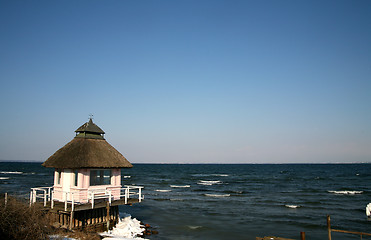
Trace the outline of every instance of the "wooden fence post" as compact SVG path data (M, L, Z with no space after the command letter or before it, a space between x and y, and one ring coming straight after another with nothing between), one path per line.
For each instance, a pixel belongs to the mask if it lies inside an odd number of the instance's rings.
M327 215L327 223L328 235L328 239L331 240L331 226L330 219L330 215Z
M300 232L301 240L305 240L305 232Z
M8 198L8 193L6 191L5 196L5 208L7 206Z

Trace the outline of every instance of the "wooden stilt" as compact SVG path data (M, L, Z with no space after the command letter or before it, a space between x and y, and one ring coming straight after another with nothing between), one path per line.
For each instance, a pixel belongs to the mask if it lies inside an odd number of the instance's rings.
M106 205L107 213L107 220L106 218L107 224L107 231L109 231L109 229L110 225L109 227L110 220L109 215L110 217L110 206L108 201L107 203L107 207Z
M70 217L69 228L71 231L74 226L74 213L72 210L70 213Z

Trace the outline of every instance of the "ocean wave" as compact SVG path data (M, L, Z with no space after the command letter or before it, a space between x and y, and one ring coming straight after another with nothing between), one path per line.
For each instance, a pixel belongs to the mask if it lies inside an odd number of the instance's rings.
M364 192L362 191L327 191L330 193L344 195L350 195L361 194Z
M175 188L188 188L192 186L188 185L170 185L170 187Z
M295 209L300 207L302 206L296 205L285 205L285 207Z
M230 194L204 194L205 196L212 197L230 197Z
M200 180L197 184L201 185L205 185L210 186L215 184L219 184L223 182L216 180L218 181L212 181Z
M171 192L171 190L167 190L158 189L154 191L158 192Z
M131 178L131 176L123 176L123 178Z
M7 180L11 178L8 177L0 177L0 180Z
M230 175L228 174L215 173L213 174L194 174L191 176L198 177L203 177L216 176L223 177L227 177Z
M186 226L190 229L195 230L203 227L204 226L191 225Z
M216 176L227 177L230 175L226 174L212 174L212 176Z
M184 199L177 198L174 198L170 199L170 201L184 201Z
M23 172L15 171L0 171L0 174L23 174Z

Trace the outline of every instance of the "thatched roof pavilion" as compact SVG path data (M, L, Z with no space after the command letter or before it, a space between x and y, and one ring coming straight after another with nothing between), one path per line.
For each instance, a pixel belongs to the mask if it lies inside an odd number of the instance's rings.
M131 168L132 164L119 152L104 139L105 132L95 124L93 122L91 118L91 119L76 130L76 137L49 157L42 165L45 167L65 169L98 168Z

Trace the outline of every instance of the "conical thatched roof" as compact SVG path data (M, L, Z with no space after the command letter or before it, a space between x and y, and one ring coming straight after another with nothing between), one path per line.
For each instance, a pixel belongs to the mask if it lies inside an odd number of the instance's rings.
M99 127L95 124L93 122L91 118L88 120L90 121L85 123L81 126L74 132L79 133L85 132L88 133L105 134L105 132Z
M108 143L103 137L99 138L104 132L99 127L94 124L100 131L91 132L93 131L84 131L83 127L86 125L85 129L92 130L87 127L91 126L92 121L90 118L90 121L79 128L76 132L80 133L74 139L56 152L42 164L44 167L61 168L129 168L133 166L124 156Z

